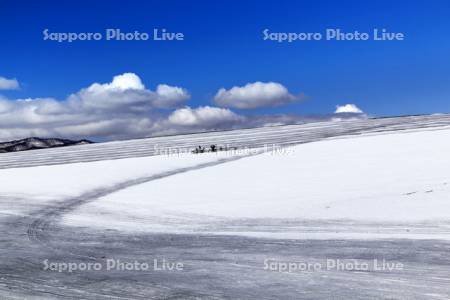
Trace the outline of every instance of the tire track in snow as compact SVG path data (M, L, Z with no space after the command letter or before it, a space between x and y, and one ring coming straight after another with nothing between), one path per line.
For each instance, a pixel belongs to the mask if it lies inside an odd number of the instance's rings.
M162 145L173 145L174 141L183 142L174 145L185 147L192 146L201 141L220 142L229 141L229 136L235 136L232 143L239 147L245 145L255 148L262 147L268 143L275 143L282 147L318 141L328 138L349 135L356 135L364 133L388 131L396 132L405 129L414 129L418 127L426 128L450 125L450 115L442 116L415 116L395 118L361 120L350 122L327 122L264 128L260 128L222 132L215 132L193 135L187 135L111 143L87 145L94 149L107 146L108 150L116 151L125 145L131 144L136 152L136 143L144 141L146 148L159 142L166 140ZM151 181L160 179L177 174L220 164L262 153L261 151L247 155L221 159L217 161L179 169L123 182L112 186L96 189L78 196L64 200L50 207L41 210L31 215L32 221L28 228L27 233L30 240L44 244L48 244L46 232L63 215L86 203L107 195L132 186ZM59 154L75 152L82 148L76 148L59 150L47 149L45 153L53 153L52 150ZM37 164L46 165L38 160L32 163L26 162L26 166ZM187 144L185 140L194 138L198 139L195 143L191 141ZM73 162L65 156L62 163L68 163ZM8 165L0 159L0 169ZM76 158L77 162L91 160ZM105 158L94 155L97 161ZM126 157L134 157L127 150ZM220 135L226 135L226 139L220 138ZM24 167L16 164L11 167ZM20 156L25 154L19 153L12 153ZM156 155L153 153L145 153L145 155ZM53 159L49 164L56 164ZM107 156L111 159L109 152ZM111 145L115 145L109 149Z
M118 191L141 184L161 179L178 174L214 166L238 160L244 158L257 155L264 153L264 151L262 150L250 154L220 159L216 161L204 163L189 167L182 168L148 176L130 180L119 183L113 186L98 188L75 197L72 197L62 201L55 205L43 209L31 215L32 221L28 227L27 233L29 240L43 245L54 250L58 251L58 249L50 246L48 230L58 222L63 215L72 211L82 205ZM97 259L93 257L80 256L74 253L68 253L76 256L91 259Z

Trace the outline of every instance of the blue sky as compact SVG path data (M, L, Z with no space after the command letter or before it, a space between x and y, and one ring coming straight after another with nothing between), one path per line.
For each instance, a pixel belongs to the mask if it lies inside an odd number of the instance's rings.
M375 116L449 112L450 78L450 44L449 39L450 19L450 1L195 1L67 1L16 1L0 0L0 76L17 79L22 87L18 90L0 91L7 98L46 97L62 99L95 82L110 82L113 76L127 72L136 73L148 88L154 89L160 83L186 88L191 95L189 106L209 105L217 90L223 87L227 89L258 81L281 83L293 94L303 93L308 96L306 100L284 106L245 110L244 114L277 113L317 114L331 113L337 104L354 103L368 114ZM105 28L119 28L123 31L151 32L155 27L184 33L186 40L177 42L133 41L122 42L102 41L63 43L44 41L42 32L46 27L52 32L103 32ZM262 32L266 27L274 32L322 32L327 28L340 28L348 33L355 30L371 32L374 27L405 33L405 41L308 41L289 43L264 42Z

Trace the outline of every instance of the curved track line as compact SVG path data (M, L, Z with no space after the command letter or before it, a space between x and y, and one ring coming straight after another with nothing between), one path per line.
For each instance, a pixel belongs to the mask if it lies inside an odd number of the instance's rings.
M43 209L31 215L32 221L28 228L27 233L28 237L31 241L40 243L45 246L54 250L59 250L53 247L49 247L49 240L47 232L51 226L55 223L65 214L72 211L82 205L95 200L99 198L127 188L152 181L161 179L178 174L214 166L238 160L247 157L258 155L263 153L263 151L257 151L259 152L241 156L236 156L229 158L223 158L216 161L204 163L194 166L182 168L148 176L122 182L113 186L100 188L87 192L79 196L73 197L60 202L57 204ZM83 258L95 259L94 257L90 257L82 256ZM82 257L73 253L69 253L79 257Z

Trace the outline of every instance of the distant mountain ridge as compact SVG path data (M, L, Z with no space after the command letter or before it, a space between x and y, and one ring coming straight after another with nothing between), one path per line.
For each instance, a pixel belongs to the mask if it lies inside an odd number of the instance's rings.
M94 142L85 139L76 141L67 139L51 138L45 138L31 137L28 138L6 142L0 142L0 153L14 152L32 150L41 149L70 146L77 145L90 144Z

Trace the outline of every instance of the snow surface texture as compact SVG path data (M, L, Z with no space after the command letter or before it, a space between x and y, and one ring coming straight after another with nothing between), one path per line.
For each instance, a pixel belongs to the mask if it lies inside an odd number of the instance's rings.
M324 299L448 299L449 286L450 247L448 213L448 180L450 115L439 115L320 123L158 138L5 154L0 154L0 253L0 298L5 299ZM186 266L182 272L104 270L92 272L60 272L44 270L42 261L106 264L106 260L150 262L155 259L181 262ZM292 272L271 271L264 269L264 260L271 259L281 262L325 262L328 258L371 263L374 259L404 264L404 269L389 271L328 270ZM232 151L206 154L159 155L154 146L189 148L227 142L231 146L255 148L249 154ZM275 152L263 153L260 148L266 143L289 146Z
M196 156L189 154L183 154L175 156L155 156L123 159L110 161L106 160L87 163L79 163L23 168L0 169L1 186L0 199L26 199L30 208L39 203L51 203L66 198L79 196L90 191L103 187L111 187L127 180L133 180L166 172L177 169L190 167L227 158L227 153L207 153ZM6 207L1 207L2 213L20 213L21 205L19 211L15 205L24 204L19 201L15 203L6 203Z
M239 130L213 132L143 139L92 144L74 147L40 150L36 150L31 153L22 152L12 153L5 153L0 155L0 169L7 168L62 164L135 157L142 157L160 154L161 150L182 149L188 151L199 145L206 146L213 144L219 144L233 146L241 148L253 147L255 148L270 144L285 145L292 145L319 140L324 138L343 135L358 134L365 132L379 132L405 129L444 126L450 126L450 115L430 115L425 116L413 116L375 119L345 119L341 121L337 117L335 121L310 123L301 125L278 126Z
M444 224L450 214L450 161L447 156L450 151L450 129L438 130L410 131L392 134L364 135L359 137L335 139L295 146L212 167L181 174L139 185L111 194L84 206L72 214L66 215L65 222L70 225L96 226L123 230L185 232L205 231L209 233L232 234L286 238L308 238L315 237L328 238L334 234L346 237L391 237L450 238L446 230L408 230L398 224L428 223ZM323 234L276 228L280 220L296 222L331 221L333 233L322 225ZM397 225L397 228L388 230L370 229L370 223ZM351 220L359 223L354 226L370 232L351 232ZM261 224L268 226L268 230L261 230ZM100 219L95 212L102 212ZM246 222L248 226L236 226Z
M102 189L111 192L97 199L93 199L63 217L64 224L76 226L110 228L127 231L230 234L282 238L368 238L381 237L448 238L448 223L445 218L450 211L450 203L447 199L450 187L448 149L450 116L445 115L319 123L179 136L80 146L76 147L0 155L1 199L17 199L3 202L2 212L8 214L24 214L37 207ZM334 135L341 137L279 149L259 155L252 155L238 161L232 161L234 156L245 156L256 151L210 153L204 154L159 155L157 150L169 147L189 150L193 145L214 143L259 149L266 144L289 145L318 140ZM147 182L138 179L179 170L184 168L194 168L190 171ZM196 166L222 160L229 162L197 169ZM141 183L123 188L115 188L122 183L135 180ZM85 161L98 160L93 162L67 164L67 162ZM45 166L30 167L38 164Z

